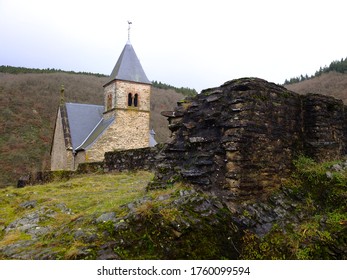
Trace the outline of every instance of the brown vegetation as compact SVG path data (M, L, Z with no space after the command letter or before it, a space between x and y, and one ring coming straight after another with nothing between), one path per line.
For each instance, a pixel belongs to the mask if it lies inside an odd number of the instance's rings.
M59 73L40 74L36 73L16 74L0 73L0 186L14 184L19 177L28 172L49 168L49 157L55 117L60 98L60 89L63 84L65 88L65 101L70 102L97 104L103 104L103 85L108 81L108 77L98 77L90 75ZM166 119L160 115L160 111L172 109L178 100L182 99L183 95L172 90L168 90L153 88L152 100L151 128L155 129L157 141L162 142L166 140L169 135Z
M334 72L328 72L330 73L325 73L317 77L300 82L295 84L285 85L286 88L295 92L302 94L311 93L315 93L327 95L340 99L347 105L347 75L342 73Z

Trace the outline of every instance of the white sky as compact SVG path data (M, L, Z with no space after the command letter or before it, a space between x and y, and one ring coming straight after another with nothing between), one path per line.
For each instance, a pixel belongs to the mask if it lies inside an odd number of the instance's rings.
M304 74L312 75L321 66L328 65L331 61L347 57L347 16L346 1L342 0L311 1L307 0L201 0L197 1L187 0L93 0L0 0L0 65L6 65L36 68L49 68L110 74L127 40L127 20L132 20L131 35L131 42L149 79L159 81L173 85L194 88L199 91L206 88L218 86L228 80L243 77L259 77L275 83L283 83L285 79Z

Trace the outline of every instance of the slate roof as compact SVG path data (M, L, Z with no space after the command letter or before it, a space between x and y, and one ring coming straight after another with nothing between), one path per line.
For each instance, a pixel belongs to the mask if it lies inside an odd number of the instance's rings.
M102 121L103 117L104 106L87 104L71 103L65 103L70 130L72 146L73 150L77 150L86 140L91 133L96 127Z
M151 84L145 73L137 56L130 42L127 42L110 76L111 80L110 81L117 79L118 80L123 80L142 83Z

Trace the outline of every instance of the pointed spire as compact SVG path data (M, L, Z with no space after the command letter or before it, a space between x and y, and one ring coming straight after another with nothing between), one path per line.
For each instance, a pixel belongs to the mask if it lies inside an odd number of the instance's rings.
M128 21L128 40L121 53L116 64L113 69L110 76L110 80L105 86L109 83L114 80L122 80L135 82L147 84L151 84L150 80L147 77L135 52L133 47L130 42L130 25L133 23L130 21Z
M128 40L113 70L110 75L111 81L116 80L123 80L147 84L151 84L145 73L137 56L130 42L130 30L132 22L128 20Z

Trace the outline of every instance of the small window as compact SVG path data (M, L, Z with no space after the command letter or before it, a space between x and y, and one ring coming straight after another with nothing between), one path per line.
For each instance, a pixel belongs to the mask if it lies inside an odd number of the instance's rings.
M132 100L133 102L132 98L133 99L132 97L132 93L129 93L128 96L128 106L132 106Z
M137 107L138 105L138 94L135 94L134 99L134 106Z
M112 95L110 95L112 94L108 95L107 100L107 111L112 109Z

